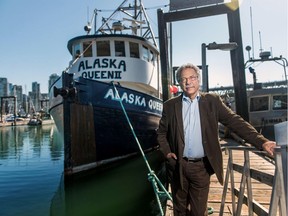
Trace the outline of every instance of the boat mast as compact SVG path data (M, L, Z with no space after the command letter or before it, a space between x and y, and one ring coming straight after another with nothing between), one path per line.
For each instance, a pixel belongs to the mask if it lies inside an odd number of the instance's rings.
M104 26L108 26L108 24L111 20L114 15L115 14L120 11L123 11L122 6L123 8L123 5L129 0L124 0L116 10L111 14L109 18L105 20L105 21L99 28L96 32L95 34L99 33L97 32L105 33Z
M251 38L252 42L251 40L252 46L252 57L254 60L254 39L253 30L254 32L253 27L252 12L252 8L250 5L250 18L251 32Z

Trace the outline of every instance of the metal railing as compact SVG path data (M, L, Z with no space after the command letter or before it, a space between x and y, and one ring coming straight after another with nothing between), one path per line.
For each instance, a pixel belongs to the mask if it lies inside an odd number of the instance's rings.
M248 207L248 211L249 215L253 215L253 214L266 216L273 216L277 215L277 211L279 208L279 214L282 216L287 216L287 176L284 176L284 170L287 169L287 162L282 164L282 158L281 154L287 154L287 146L277 146L275 149L275 154L274 159L275 163L275 170L274 175L267 174L250 168L249 152L253 152L259 155L264 156L265 152L257 150L253 147L239 146L227 146L225 150L228 151L229 156L228 160L226 173L222 197L220 211L219 215L222 216L224 211L224 207L230 178L231 191L232 209L232 215L236 216L240 216L242 208L244 202ZM252 185L251 180L252 178L257 180L272 187L272 190L270 202L269 211L261 206L258 202L253 199L252 189ZM232 151L236 151L244 151L244 162L243 166L238 165L233 163L233 158ZM235 187L234 176L234 171L237 171L242 174L241 179L240 186L239 190ZM247 196L243 194L247 185ZM238 196L238 201L236 205L236 202L235 196Z

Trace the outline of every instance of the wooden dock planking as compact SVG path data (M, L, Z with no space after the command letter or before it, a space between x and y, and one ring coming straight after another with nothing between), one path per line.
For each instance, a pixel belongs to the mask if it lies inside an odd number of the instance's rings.
M267 185L256 180L251 177L252 187L252 195L254 200L269 211L270 202L272 191L272 186ZM210 190L209 195L208 206L213 208L213 215L219 215L223 193L223 187L218 181L215 174L211 176ZM274 163L273 164L254 153L249 151L250 168L272 175L274 175L275 169ZM228 188L226 196L223 215L232 215L232 205L230 177L229 178ZM234 150L236 151L232 151L233 163L242 166L244 165L244 151ZM242 174L234 170L234 182L235 186L239 191ZM227 168L228 158L229 154L223 151L224 178L225 181L225 177ZM168 200L166 210L166 216L173 216L173 212L172 203ZM232 140L227 141L221 141L221 145L225 146L238 146L239 144ZM249 211L247 206L243 203L241 212L241 216L249 215ZM247 195L247 185L246 183L244 195ZM237 201L239 197L235 196L236 204L236 210L237 208Z

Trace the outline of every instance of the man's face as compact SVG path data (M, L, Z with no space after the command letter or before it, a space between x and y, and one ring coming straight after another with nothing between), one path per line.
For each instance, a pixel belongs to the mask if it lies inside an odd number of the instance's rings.
M185 95L191 99L193 99L196 97L200 87L200 84L199 79L195 70L191 68L187 68L183 70L180 77L180 85Z

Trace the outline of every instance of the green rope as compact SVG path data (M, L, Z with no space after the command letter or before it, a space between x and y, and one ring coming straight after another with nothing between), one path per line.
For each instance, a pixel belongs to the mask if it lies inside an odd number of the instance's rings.
M212 207L208 207L208 215L213 214L214 213L214 209Z
M155 173L151 168L145 155L143 151L140 143L135 132L128 116L121 99L114 83L115 82L112 82L116 95L116 99L119 100L121 107L125 115L127 121L129 125L133 135L137 143L139 149L145 162L147 167L149 171L148 175L148 179L152 184L159 208L162 216L164 215L160 199L160 196L164 196L171 200L172 200L172 198L170 194L166 189L158 178ZM162 192L160 189L159 191L159 185L162 190Z

